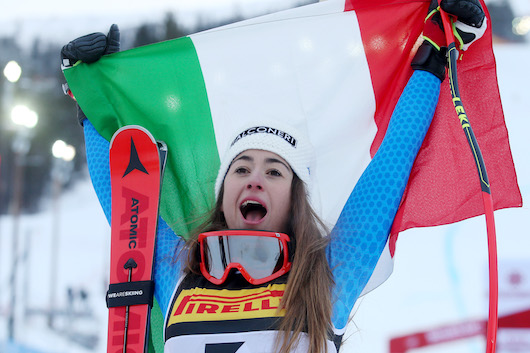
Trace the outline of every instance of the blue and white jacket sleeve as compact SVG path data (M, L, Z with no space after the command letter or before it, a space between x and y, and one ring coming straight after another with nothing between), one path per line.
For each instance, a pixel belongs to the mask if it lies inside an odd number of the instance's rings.
M353 306L370 278L386 244L390 230L408 180L410 171L429 127L437 104L441 82L436 76L424 71L415 71L404 89L393 113L384 139L376 154L360 178L348 199L331 233L328 248L328 260L333 272L336 285L333 292L334 306L332 321L336 329L343 329L346 325Z

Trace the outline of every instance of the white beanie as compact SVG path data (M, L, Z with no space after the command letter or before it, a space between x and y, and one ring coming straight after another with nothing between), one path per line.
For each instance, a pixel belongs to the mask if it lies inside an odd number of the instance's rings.
M242 152L251 149L263 150L275 153L281 157L288 163L295 174L305 183L306 191L309 196L312 186L311 179L311 175L314 164L314 153L313 148L307 136L293 127L274 121L275 122L248 125L246 128L241 129L229 146L222 159L215 186L215 196L218 198L220 190L233 159Z

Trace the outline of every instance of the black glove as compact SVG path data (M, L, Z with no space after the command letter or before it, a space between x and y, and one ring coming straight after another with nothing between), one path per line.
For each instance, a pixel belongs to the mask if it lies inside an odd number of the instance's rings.
M89 34L78 38L70 42L61 49L61 58L64 68L72 66L78 61L81 61L85 63L93 63L100 59L103 55L110 54L120 51L120 32L117 25L113 23L107 35L100 32Z
M117 25L113 24L110 28L108 34L106 35L100 32L86 35L78 38L70 42L61 49L61 59L62 63L61 67L63 70L72 66L79 61L86 63L92 63L97 61L104 55L119 52L120 48L120 32ZM77 103L77 117L81 127L86 116ZM67 83L63 84L64 93L75 99L70 90Z
M457 17L458 21L462 22L465 24L478 28L482 26L485 15L479 0L441 0L440 7L447 13Z
M442 80L445 78L446 52L446 43L442 20L440 14L437 0L431 0L431 2L425 24L423 33L424 41L418 50L412 61L411 67L415 70L424 70L432 73ZM441 0L440 7L449 14L457 17L455 24L455 29L453 32L459 45L459 49L464 51L468 49L471 44L482 37L487 27L487 21L479 0Z
M464 51L468 49L471 44L482 37L486 30L487 26L487 18L479 0L442 0L440 4L440 8L449 14L457 18L455 25L454 35L459 45L457 48ZM432 17L432 21L438 25L443 31L443 25L437 4L433 5L432 1L430 8L435 11Z

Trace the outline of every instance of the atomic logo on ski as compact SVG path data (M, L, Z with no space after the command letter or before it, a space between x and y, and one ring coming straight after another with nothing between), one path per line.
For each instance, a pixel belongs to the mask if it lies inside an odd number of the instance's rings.
M129 163L125 172L122 178L126 176L134 170L138 170L144 173L149 174L148 172L142 163L141 162L133 139L131 136L131 143L130 154Z

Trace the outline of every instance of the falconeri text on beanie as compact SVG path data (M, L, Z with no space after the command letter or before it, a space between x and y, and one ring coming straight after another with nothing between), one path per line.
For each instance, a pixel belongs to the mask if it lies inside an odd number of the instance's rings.
M234 158L238 156L241 152L251 149L263 150L275 153L284 159L290 166L293 171L306 185L306 189L309 195L312 186L311 177L314 161L314 153L313 148L307 136L293 127L277 122L264 123L260 124L254 124L242 129L231 142L227 150L222 158L220 167L215 186L215 194L217 198L229 168Z

